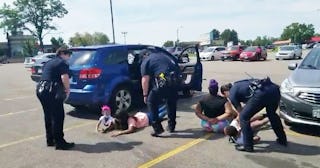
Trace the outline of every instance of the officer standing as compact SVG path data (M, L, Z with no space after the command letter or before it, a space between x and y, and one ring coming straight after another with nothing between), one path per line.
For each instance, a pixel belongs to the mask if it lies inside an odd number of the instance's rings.
M276 113L279 103L280 99L280 95L279 86L273 83L269 78L258 80L260 79L252 79L239 81L234 83L230 90L229 94L229 98L231 102L236 109L239 114L238 117L240 116L240 124L244 137L244 146L237 146L236 149L242 151L253 152L253 132L250 126L250 119L257 113L264 108L266 108L266 112L269 119L272 127L277 137L277 141L280 145L287 146L287 139L280 118ZM241 103L246 103L242 108Z
M36 89L37 96L40 101L43 108L44 114L45 125L46 133L47 146L55 146L56 150L67 150L73 147L76 144L66 142L64 139L63 127L65 114L63 104L64 100L68 97L70 92L69 73L69 66L66 61L70 58L71 53L72 52L65 47L62 47L57 50L57 56L53 59L49 61L44 65L43 69L43 73L39 82Z
M150 112L153 117L153 121L150 122L154 130L151 134L151 136L157 136L165 131L164 130L158 117L158 113L159 106L163 100L166 100L168 107L168 124L167 129L170 133L175 131L176 121L177 91L178 77L180 74L180 70L178 65L174 61L174 60L169 58L168 56L156 51L156 49L149 48L145 57L141 65L142 86L143 92L144 101L147 105Z

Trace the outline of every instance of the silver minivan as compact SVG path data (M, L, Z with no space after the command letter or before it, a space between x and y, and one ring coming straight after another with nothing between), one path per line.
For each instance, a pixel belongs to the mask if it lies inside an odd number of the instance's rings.
M320 48L313 48L307 55L300 64L294 63L289 65L288 67L290 70L294 70L291 75L282 82L281 87L280 115L284 120L287 125L292 125L293 123L320 126Z

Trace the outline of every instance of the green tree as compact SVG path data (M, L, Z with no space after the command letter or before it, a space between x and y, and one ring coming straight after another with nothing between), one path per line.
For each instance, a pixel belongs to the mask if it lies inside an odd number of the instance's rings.
M162 45L165 47L170 47L174 46L174 42L172 41L167 41Z
M24 57L31 57L36 54L38 50L36 46L36 40L34 39L30 39L32 40L28 40L24 43L23 48L23 53Z
M63 16L69 12L64 8L64 4L59 0L17 0L13 2L14 8L11 9L9 5L4 5L1 10L8 11L5 13L0 13L1 18L5 18L5 22L9 22L11 19L13 25L12 16L7 13L15 14L19 20L18 25L22 27L24 31L25 30L29 31L33 36L39 40L40 45L40 49L43 50L43 40L44 36L52 30L56 30L56 27L51 24L54 18L60 18L65 17ZM12 27L14 26L8 25L6 27Z
M69 44L72 46L80 46L95 45L108 44L109 42L109 38L104 33L96 32L92 35L88 33L81 34L79 33L75 33L74 37L71 37L69 40Z
M258 36L253 42L253 45L256 45L265 46L269 44L272 44L273 40L272 42L272 38L268 38L267 36L260 37L262 36Z
M213 29L210 33L210 35L211 35L213 40L216 40L220 38L220 33L217 29Z
M58 48L62 46L66 46L66 44L65 44L63 39L60 37L57 39L53 37L52 36L51 40L50 40L53 47L53 52L55 52Z
M284 29L282 34L281 35L281 39L283 40L292 39L290 40L294 43L304 43L308 41L313 36L315 32L314 30L314 26L311 24L305 25L307 24L292 23Z
M22 31L23 25L21 21L22 20L19 15L17 10L15 9L11 9L10 5L7 5L5 2L3 6L0 10L0 17L1 21L0 24L0 28L4 28L6 32L7 31L9 32L13 35L16 35L17 33Z
M225 45L230 41L231 41L235 44L238 44L238 40L239 41L237 32L234 30L226 29L221 33L220 37L223 41L224 39L224 43Z

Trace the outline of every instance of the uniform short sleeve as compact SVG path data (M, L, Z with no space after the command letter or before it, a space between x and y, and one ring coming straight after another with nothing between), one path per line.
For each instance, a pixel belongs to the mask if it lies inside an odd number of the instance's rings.
M239 101L237 93L237 89L236 86L234 86L230 89L229 98L229 99L234 107L236 108L241 107L240 101Z
M147 58L142 62L141 67L141 76L150 75L152 74L150 74L149 65L149 60L151 60Z
M129 117L128 120L128 127L133 126L133 127L137 127L136 124L136 122L134 118L133 117Z
M59 71L61 75L65 74L69 74L69 66L66 62L62 62L59 66Z

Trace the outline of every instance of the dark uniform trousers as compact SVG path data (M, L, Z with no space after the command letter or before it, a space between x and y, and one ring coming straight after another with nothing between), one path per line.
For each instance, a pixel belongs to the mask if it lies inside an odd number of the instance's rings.
M286 141L286 137L280 118L276 113L276 111L278 107L280 99L280 94L279 87L272 83L270 83L262 87L261 89L257 89L254 94L248 101L244 107L240 114L240 123L244 137L244 146L250 148L254 147L253 146L253 132L250 125L250 120L254 115L265 107L266 109L267 116L276 135L280 140Z
M153 87L149 93L147 100L147 105L150 112L151 110L153 121L150 122L154 124L160 124L159 117L158 118L159 110L159 106L163 101L164 98L167 102L168 114L168 126L169 128L174 130L176 123L176 113L178 94L177 96L177 91L176 87L159 88Z
M50 87L45 87L43 91L39 91L40 84L38 84L36 90L38 99L39 99L42 105L44 113L45 124L46 134L47 141L53 141L53 140L58 144L63 143L65 142L63 137L64 137L63 129L64 119L65 115L63 105L63 99L56 99L55 97L56 93L54 90L50 90Z

